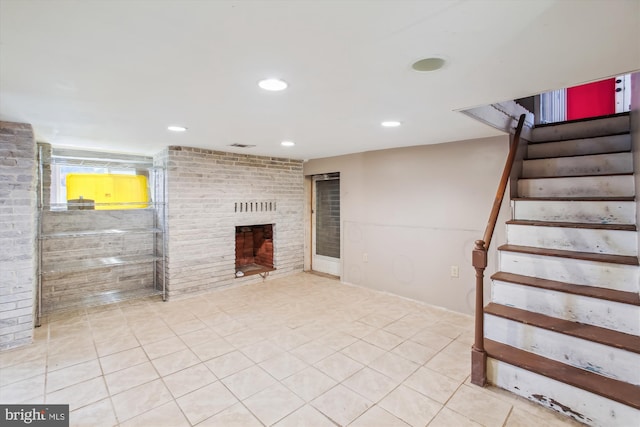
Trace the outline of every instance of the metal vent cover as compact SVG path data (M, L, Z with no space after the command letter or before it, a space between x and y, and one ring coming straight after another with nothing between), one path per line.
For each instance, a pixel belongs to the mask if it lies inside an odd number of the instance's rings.
M238 143L235 143L228 145L232 147L243 148L252 148L256 146L257 145L245 144Z
M234 213L248 213L271 212L275 212L277 209L275 200L266 200L258 201L252 200L254 201L243 201L234 203Z

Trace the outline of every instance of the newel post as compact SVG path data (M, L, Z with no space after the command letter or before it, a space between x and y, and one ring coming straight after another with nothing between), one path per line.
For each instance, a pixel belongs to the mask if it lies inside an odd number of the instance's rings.
M476 290L475 313L475 339L472 347L471 368L471 382L476 385L483 386L486 384L486 367L487 355L484 348L484 320L483 311L484 303L483 292L484 272L487 265L487 252L484 240L477 240L472 255L472 263L476 273Z

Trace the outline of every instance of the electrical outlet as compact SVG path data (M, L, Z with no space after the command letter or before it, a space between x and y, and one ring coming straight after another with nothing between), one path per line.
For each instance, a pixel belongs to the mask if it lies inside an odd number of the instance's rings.
M363 262L367 263L368 261L368 255L367 253L363 253L362 260L363 258Z
M456 265L452 265L450 268L450 276L453 278L459 278L459 267Z

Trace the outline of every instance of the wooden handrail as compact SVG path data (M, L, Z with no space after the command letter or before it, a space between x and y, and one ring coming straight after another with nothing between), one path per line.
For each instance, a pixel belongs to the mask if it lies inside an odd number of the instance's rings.
M509 152L496 194L493 205L485 231L483 238L485 245L485 249L488 250L490 245L506 189L509 180L519 144L520 138L526 115L522 114L519 119L512 142L511 143Z
M520 137L526 116L522 114L519 119L503 171L483 238L483 240L477 240L472 254L472 264L476 272L475 328L475 337L472 349L472 364L471 383L481 386L486 385L486 362L487 356L484 347L484 271L487 265L487 254L492 238L506 189L509 180L520 142Z

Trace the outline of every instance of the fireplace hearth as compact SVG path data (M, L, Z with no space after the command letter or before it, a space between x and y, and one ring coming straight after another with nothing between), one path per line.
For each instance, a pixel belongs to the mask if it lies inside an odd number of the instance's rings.
M239 277L256 274L264 274L274 270L274 263L273 228L273 224L262 224L258 225L236 226L236 277Z

